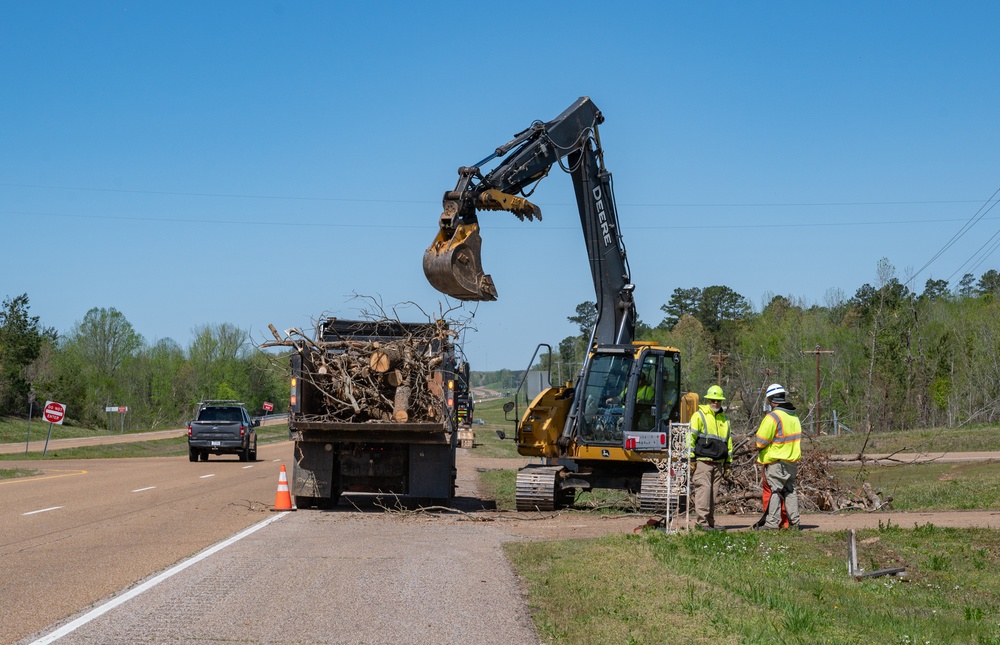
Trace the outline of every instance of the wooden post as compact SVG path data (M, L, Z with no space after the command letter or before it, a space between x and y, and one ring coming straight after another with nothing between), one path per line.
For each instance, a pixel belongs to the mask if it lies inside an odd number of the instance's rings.
M728 356L728 354L722 353L721 350L714 354L710 354L710 358L712 359L717 368L717 385L721 386L721 369L725 362L725 360Z
M816 407L816 415L814 419L814 435L819 436L821 406L820 399L821 388L820 367L820 357L824 354L834 354L835 350L825 350L821 349L821 345L817 344L814 350L806 350L799 352L804 355L809 354L814 354L816 363L816 392L817 396Z

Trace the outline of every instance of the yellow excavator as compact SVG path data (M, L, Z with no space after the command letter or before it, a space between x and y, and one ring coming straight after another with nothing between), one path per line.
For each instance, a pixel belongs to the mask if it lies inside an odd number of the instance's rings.
M636 312L625 249L620 234L611 176L605 167L598 129L604 117L588 96L581 98L550 122L537 121L477 164L460 167L458 185L444 194L438 234L423 256L423 268L429 283L440 292L463 301L492 301L499 297L492 278L483 271L477 211L506 210L523 220L542 219L539 207L526 199L556 163L572 178L597 299L597 314L589 345L590 350L575 384L546 388L533 399L515 429L519 454L543 459L518 471L515 500L518 510L553 510L572 503L577 491L604 488L629 490L638 494L642 511L663 512L667 504L667 489L650 458L666 458L670 423L687 422L697 407L697 394L682 394L680 387L680 352L675 348L634 340ZM486 174L482 166L499 159Z

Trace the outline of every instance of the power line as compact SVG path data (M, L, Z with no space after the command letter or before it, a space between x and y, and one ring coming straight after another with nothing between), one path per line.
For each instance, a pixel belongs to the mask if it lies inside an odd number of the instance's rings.
M0 215L128 221L158 223L209 224L313 227L352 228L403 228L428 229L426 224L406 225L402 224L350 223L326 223L293 221L229 220L194 218L147 217L132 215L97 215L23 211L0 211ZM966 221L962 219L947 218L943 219L898 220L800 223L747 224L719 226L715 225L660 225L656 226L630 225L629 230L700 230L741 229L848 227L913 225L918 224L931 224ZM579 226L554 226L546 225L545 230L578 230ZM491 224L491 229L520 229L522 226L495 226ZM432 216L428 221L434 222Z
M379 203L412 203L417 204L438 203L421 200L363 199L359 198L341 198L310 196L293 196L173 191L129 189L9 183L0 183L0 187L116 193L171 196L276 200ZM896 201L844 202L721 202L715 203L703 202L625 203L630 207L827 207L864 206L917 205L980 203L979 200L894 200ZM569 206L573 204L558 202L549 205Z
M969 269L969 273L974 273L985 260L990 257L1000 243L1000 230L998 230L965 262L948 278L948 282L956 275L968 264L988 246L991 248Z
M998 193L1000 193L1000 188L998 188L989 199L984 202L977 211L941 249L917 271L913 275L907 282L909 286L918 275L931 265L935 261L977 223L996 205L995 199Z

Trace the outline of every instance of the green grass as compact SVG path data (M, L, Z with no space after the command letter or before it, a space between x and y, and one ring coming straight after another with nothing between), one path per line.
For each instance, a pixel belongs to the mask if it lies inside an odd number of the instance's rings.
M0 417L0 443L23 443L27 440L29 428L27 419L11 417ZM110 434L106 428L91 428L75 425L69 421L63 425L53 424L51 439L99 436L106 436ZM36 418L30 422L30 433L32 441L40 439L44 440L49 430L49 423Z
M612 513L616 514L632 512L638 512L638 501L636 496L622 490L599 489L593 491L578 493L572 508L581 511L592 511L605 514ZM516 470L491 470L480 473L479 478L480 493L484 498L494 500L497 510L516 510L515 490L516 486Z
M971 462L954 464L931 463L870 467L859 470L855 468L838 468L842 480L858 487L866 480L883 496L892 496L892 509L907 511L976 510L1000 509L1000 462Z
M495 501L497 509L509 511L516 509L515 500L515 488L516 472L512 470L490 470L479 473L479 488L480 494L483 498Z
M887 577L855 581L846 574L846 533L763 534L746 532L671 534L655 531L589 540L507 543L506 553L527 583L529 602L542 641L549 644L660 643L1000 643L1000 578L992 574L1000 564L1000 532L982 529L943 529L929 525L907 530L893 526L859 532L859 561L866 570L905 566L910 581Z
M499 399L482 402L477 402L474 412L475 418L484 419L484 425L474 425L475 437L475 442L472 454L477 457L496 458L519 458L514 440L515 427L513 421L505 421L502 406L509 399ZM506 439L500 440L495 432L502 429L506 434Z
M28 477L36 475L40 471L29 469L15 468L13 469L0 469L0 479L9 479L23 477Z
M147 441L101 445L53 450L51 446L45 456L46 460L57 459L139 458L150 457L186 456L188 452L186 436ZM288 439L287 424L262 426L257 429L259 445ZM0 459L7 461L29 461L42 459L42 452L31 452L27 456L21 452L9 455L0 455Z
M864 450L867 455L901 452L965 452L1000 451L1000 426L972 426L959 428L938 428L915 430L872 433ZM839 436L823 436L810 438L804 441L804 448L813 447L836 454L856 454L861 450L865 440L864 433L846 433Z

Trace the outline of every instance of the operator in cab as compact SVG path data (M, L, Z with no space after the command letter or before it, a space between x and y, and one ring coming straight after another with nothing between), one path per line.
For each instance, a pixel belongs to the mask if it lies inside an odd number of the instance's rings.
M723 478L728 474L732 459L733 446L730 430L730 423L722 407L725 398L722 388L717 385L709 387L705 396L707 403L700 405L690 421L689 447L691 451L691 466L693 491L696 514L696 529L711 531L717 530L715 523L715 505Z

